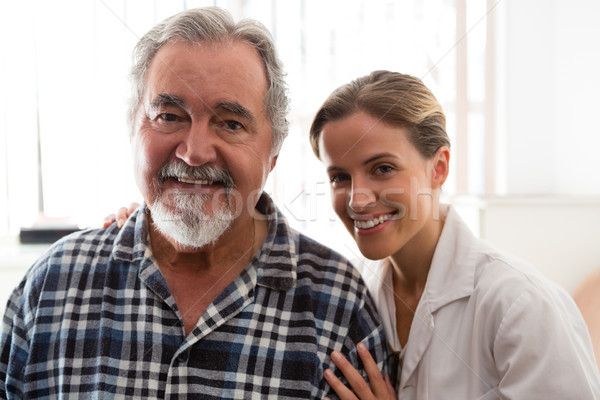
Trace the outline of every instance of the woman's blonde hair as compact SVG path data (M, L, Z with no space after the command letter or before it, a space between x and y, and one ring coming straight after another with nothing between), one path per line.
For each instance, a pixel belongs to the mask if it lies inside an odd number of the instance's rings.
M357 79L336 89L327 99L316 114L310 130L310 140L315 155L320 159L319 138L324 126L329 122L340 120L362 111L380 120L390 126L407 128L409 140L426 159L434 156L439 148L443 146L450 147L450 141L445 129L446 119L441 106L433 94L423 83L420 79L409 75L387 71L375 71L368 75Z

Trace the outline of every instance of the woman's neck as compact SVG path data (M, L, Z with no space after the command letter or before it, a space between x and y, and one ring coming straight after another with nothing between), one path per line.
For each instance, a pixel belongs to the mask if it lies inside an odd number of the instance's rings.
M414 293L421 292L424 288L433 258L434 253L442 231L444 223L444 219L435 220L433 219L421 229L419 233L408 242L397 252L388 258L393 268L394 284L404 288L407 293Z
M434 253L443 227L443 220L431 220L419 233L403 246L401 250L387 258L392 267L394 298L396 313L396 332L401 346L405 346L408 341L413 320L421 298L425 288Z

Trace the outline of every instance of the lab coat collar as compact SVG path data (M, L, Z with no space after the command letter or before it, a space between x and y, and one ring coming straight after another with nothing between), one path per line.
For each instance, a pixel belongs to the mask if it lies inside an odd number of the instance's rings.
M476 242L472 233L454 208L448 205L440 205L442 215L445 215L446 219L443 230L435 250L424 293L429 312L433 313L440 308L454 301L471 295L474 290L477 248L473 246Z

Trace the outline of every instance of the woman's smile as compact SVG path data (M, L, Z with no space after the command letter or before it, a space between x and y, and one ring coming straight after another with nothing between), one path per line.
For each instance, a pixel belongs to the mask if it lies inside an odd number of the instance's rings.
M397 213L392 211L392 213L382 214L378 216L371 216L373 215L365 216L357 216L353 218L354 226L358 232L366 230L370 230L374 228L383 224L391 219Z

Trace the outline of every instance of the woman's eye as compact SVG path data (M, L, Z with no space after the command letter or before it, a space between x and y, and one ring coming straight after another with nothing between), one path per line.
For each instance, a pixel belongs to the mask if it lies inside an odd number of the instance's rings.
M391 172L395 169L391 166L389 165L379 165L375 170L376 173L379 174L386 174Z
M337 174L329 177L330 183L330 185L334 186L339 184L349 179L349 178L347 175L343 174Z

